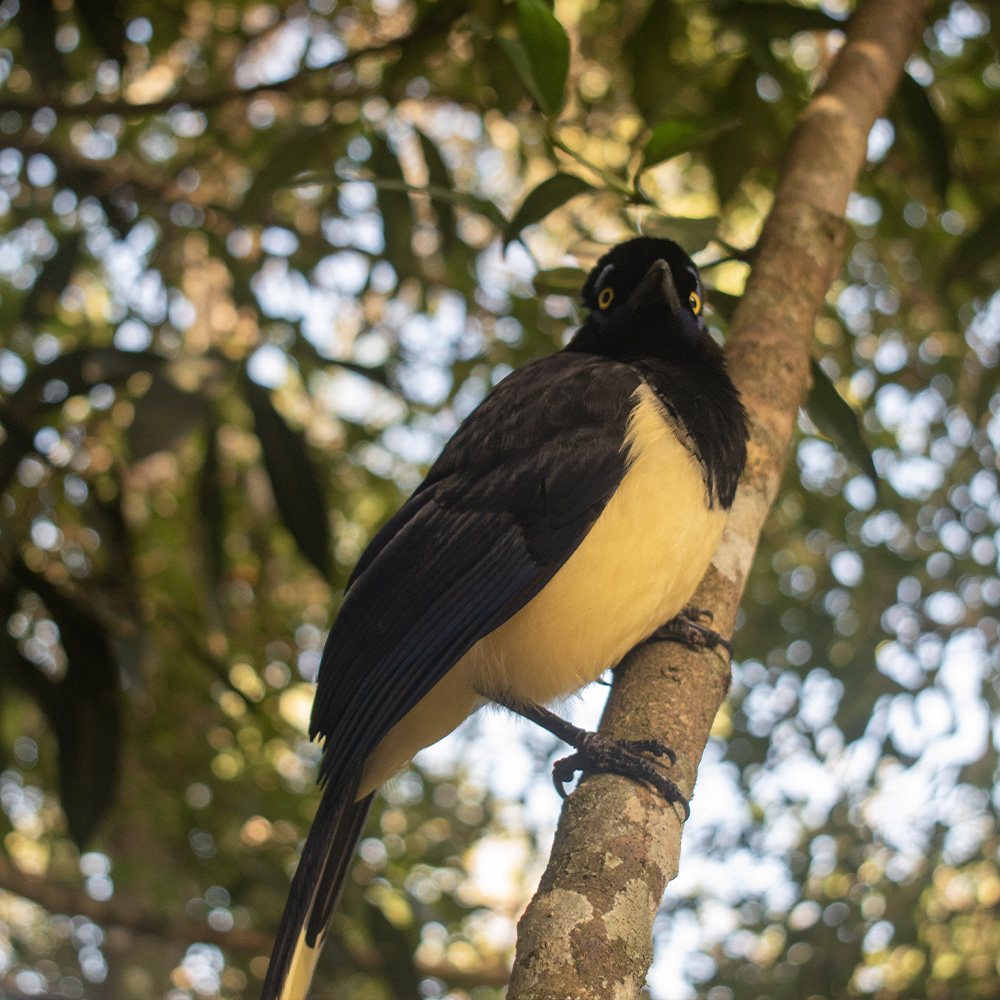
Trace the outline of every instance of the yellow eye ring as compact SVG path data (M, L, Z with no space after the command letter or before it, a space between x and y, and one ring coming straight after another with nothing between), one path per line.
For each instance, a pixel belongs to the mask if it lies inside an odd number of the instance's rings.
M689 296L689 302L692 310L695 315L701 314L702 306L702 301L697 292L691 292Z
M598 303L601 309L607 309L613 300L614 294L613 289L609 287L605 287L600 293L598 297Z

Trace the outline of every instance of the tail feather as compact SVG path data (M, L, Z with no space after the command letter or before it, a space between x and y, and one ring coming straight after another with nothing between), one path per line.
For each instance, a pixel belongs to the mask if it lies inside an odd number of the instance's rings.
M355 802L358 782L356 778L347 787L333 781L326 787L294 877L268 968L261 1000L306 1000L331 917L335 908L374 797L373 793Z

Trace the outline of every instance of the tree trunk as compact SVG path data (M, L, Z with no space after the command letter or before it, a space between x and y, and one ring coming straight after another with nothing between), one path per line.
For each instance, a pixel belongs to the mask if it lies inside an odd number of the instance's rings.
M924 23L925 0L866 0L847 25L847 39L834 62L827 81L800 116L777 187L774 204L753 257L753 269L731 327L727 349L730 369L752 419L748 464L715 559L695 598L696 605L713 610L717 628L729 635L762 528L777 491L799 408L808 388L810 346L815 318L842 263L847 198L865 161L868 132L887 106ZM627 1000L640 994L652 957L652 926L668 881L677 873L683 815L679 807L669 808L654 793L620 776L594 775L585 779L565 803L548 866L537 892L519 923L517 950L507 1000ZM731 671L719 655L689 651L668 642L634 649L617 672L600 730L616 738L662 737L677 751L677 764L668 773L689 796L714 718L728 691Z

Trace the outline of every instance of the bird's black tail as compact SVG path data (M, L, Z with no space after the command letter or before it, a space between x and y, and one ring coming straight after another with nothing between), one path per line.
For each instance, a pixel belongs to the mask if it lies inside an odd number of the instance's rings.
M358 783L356 779L347 787L335 781L326 786L294 877L268 968L261 1000L306 1000L330 919L335 908L374 797L374 792L359 801L355 801Z

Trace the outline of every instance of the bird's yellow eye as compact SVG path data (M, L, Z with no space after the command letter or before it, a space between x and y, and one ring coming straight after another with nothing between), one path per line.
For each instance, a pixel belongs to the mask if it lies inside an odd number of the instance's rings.
M701 314L702 306L702 301L697 292L691 292L689 296L689 302L692 310L695 315Z
M613 300L614 294L612 287L605 287L600 293L598 297L598 303L601 309L607 309Z

